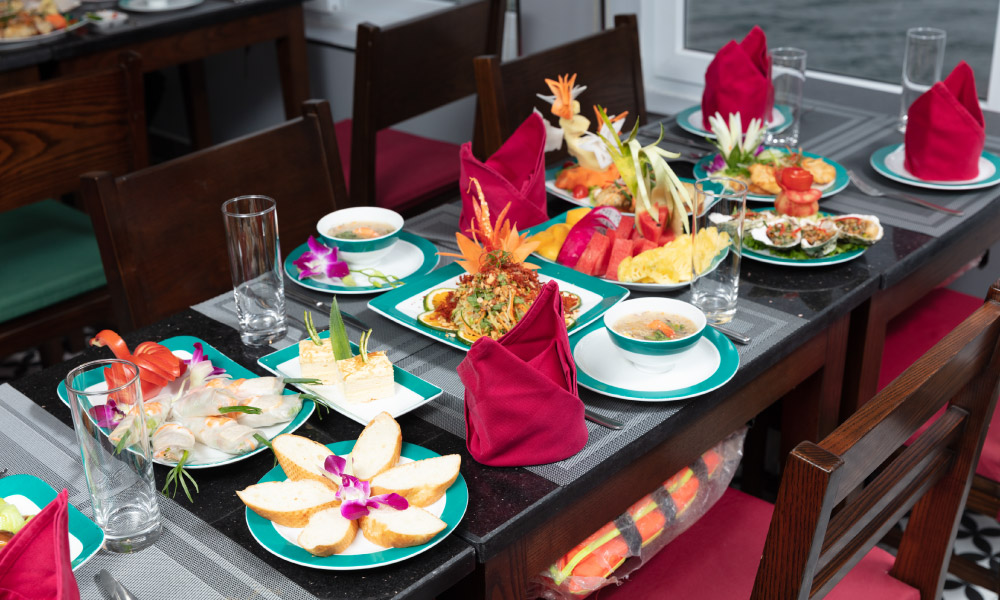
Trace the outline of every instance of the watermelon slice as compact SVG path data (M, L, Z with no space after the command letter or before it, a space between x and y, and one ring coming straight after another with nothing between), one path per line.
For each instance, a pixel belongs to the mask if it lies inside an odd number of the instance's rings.
M646 213L642 213L638 218L639 231L641 232L643 238L655 242L659 240L661 229L661 225L655 222L650 214Z
M637 256L643 252L657 247L656 242L651 241L647 239L641 239L634 242L634 244L632 252L632 256Z
M615 240L613 236L613 231L609 230L608 232L610 236L606 234L596 234L595 237L598 235L604 237L603 250L593 269L593 275L599 277L606 272L609 264L611 249Z
M619 265L624 258L632 256L633 240L616 238L613 243L610 252L608 253L609 259L606 271L604 277L611 280L618 280L617 274Z
M623 215L615 232L615 238L620 239L627 240L631 239L635 221L634 217Z
M666 229L670 218L670 213L668 205L658 205L658 210L659 222L661 229Z
M607 237L596 232L591 238L576 264L573 268L587 275L593 275L596 268L602 260L608 249L610 243Z
M668 227L663 229L658 240L658 245L662 246L672 241L677 237L673 230Z

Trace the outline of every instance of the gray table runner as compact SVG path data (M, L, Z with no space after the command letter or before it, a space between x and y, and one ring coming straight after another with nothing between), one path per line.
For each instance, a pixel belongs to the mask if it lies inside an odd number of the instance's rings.
M164 598L167 589L171 598L281 599L286 598L310 600L315 598L286 577L172 500L162 496L158 498L165 531L155 545L135 554L115 554L102 550L75 572L82 598L105 598L93 578L102 569L106 569L139 598L146 599ZM44 480L57 489L67 488L69 501L88 517L92 517L89 495L80 461L79 448L73 430L9 385L4 383L0 389L0 461L10 472L31 474Z

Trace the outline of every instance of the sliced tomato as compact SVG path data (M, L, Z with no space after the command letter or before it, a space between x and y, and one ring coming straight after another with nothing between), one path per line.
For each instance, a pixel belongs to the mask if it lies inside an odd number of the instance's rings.
M810 189L813 183L813 175L806 169L799 167L788 167L781 170L780 179L782 186L789 190L796 191L805 191Z
M132 355L123 339L115 332L111 330L102 330L92 338L91 344L98 347L107 346L118 359L129 359Z
M145 358L151 363L164 372L164 375L172 380L180 376L185 370L186 365L166 347L154 342L147 342L140 343L136 348L134 354L136 358L141 357Z
M152 398L170 382L178 378L186 369L186 365L166 347L154 342L143 342L136 346L135 353L130 353L125 342L117 333L110 330L103 330L97 334L91 343L96 346L107 346L117 358L131 361L138 367L142 391L144 398ZM127 382L128 376L123 366L116 365L105 370L105 380L109 387L119 387Z
M104 369L105 380L110 390L125 385L131 379L131 375L126 371L125 366L118 363ZM143 398L148 399L155 397L162 389L163 385L157 385L148 380L143 378L143 373L140 368L140 386ZM119 403L130 404L134 403L133 399L121 393L112 394L112 399Z
M581 199L585 198L589 196L589 188L582 184L578 184L572 189L572 194L575 199Z

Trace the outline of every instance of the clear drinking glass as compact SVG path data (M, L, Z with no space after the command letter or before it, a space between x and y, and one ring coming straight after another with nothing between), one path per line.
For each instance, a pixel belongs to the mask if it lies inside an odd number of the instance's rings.
M224 216L236 308L243 343L250 345L264 345L282 338L287 331L276 204L270 197L252 195L233 198L223 203L222 209Z
M692 303L704 312L710 325L730 322L736 313L737 305L744 219L748 186L739 180L721 177L707 177L695 181L695 192L697 214L692 219L693 250L692 255ZM708 242L713 239L719 239L723 244L721 250L718 244Z
M935 83L941 80L946 41L946 32L940 29L927 27L908 28L907 33L902 75L902 90L899 123L899 130L905 133L908 109L915 99L928 90Z
M801 110L804 84L806 77L806 62L807 54L805 50L791 47L780 47L772 49L769 53L772 63L772 81L774 88L774 103L776 108L780 105L788 108L791 112L791 125L784 129L779 133L769 131L766 140L767 145L787 146L794 147L798 145L799 138Z
M138 369L132 362L118 359L106 359L89 362L74 369L67 375L65 382L96 523L105 533L105 549L114 552L134 552L152 544L161 536L161 526L146 419L132 418L120 444L111 440L114 425L103 427L98 425L104 415L111 416L110 406L113 401L119 419L130 411L144 415L143 401ZM111 389L105 384L105 368L118 372L119 385Z

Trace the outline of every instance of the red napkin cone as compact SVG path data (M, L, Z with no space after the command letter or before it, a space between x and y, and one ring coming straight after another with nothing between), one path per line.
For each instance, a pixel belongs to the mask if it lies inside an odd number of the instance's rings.
M702 103L702 119L704 129L710 130L709 117L719 112L727 123L731 113L740 113L744 132L753 118L761 118L765 124L770 120L774 97L774 92L771 76L771 60L768 55L766 35L758 26L754 27L740 43L731 41L721 48L707 68Z
M510 222L522 230L547 220L545 181L544 151L546 138L546 128L541 116L534 113L526 119L503 145L484 163L472 156L471 143L463 144L460 151L460 187L463 203L460 219L460 232L467 233L475 216L472 203L478 201L474 193L466 193L470 188L470 178L477 178L492 215L496 215L510 202L511 206L507 216Z
M64 489L49 505L28 521L25 525L0 552L0 598L44 598L48 600L78 600L80 596L72 569L69 550L68 515L68 492Z
M524 466L550 463L565 459L579 452L586 444L588 434L584 419L584 406L577 394L576 371L569 345L558 285L550 280L543 288L530 309L512 330L498 340L485 337L476 341L457 371L465 387L466 446L476 461L491 466Z
M973 179L979 175L979 160L984 147L985 135L984 117L980 108L972 68L962 60L945 80L934 84L930 89L915 100L909 109L904 140L904 166L913 175L921 179L933 181L955 181Z

